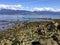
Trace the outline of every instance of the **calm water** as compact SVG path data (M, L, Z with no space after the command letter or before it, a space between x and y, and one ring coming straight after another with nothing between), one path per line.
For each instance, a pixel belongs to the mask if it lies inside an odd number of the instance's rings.
M60 19L60 15L0 15L0 20L15 21L15 20L18 20L18 19L22 21L22 20L28 20L29 18L53 18L53 19ZM0 30L4 30L12 27L12 23L9 23L9 22L0 22ZM39 20L35 20L35 21L39 21ZM31 21L31 20L30 20ZM33 21L34 21L34 20Z
M0 20L11 20L11 21L19 19L20 20L22 20L30 18L51 18L58 19L56 18L60 19L60 15L0 15Z

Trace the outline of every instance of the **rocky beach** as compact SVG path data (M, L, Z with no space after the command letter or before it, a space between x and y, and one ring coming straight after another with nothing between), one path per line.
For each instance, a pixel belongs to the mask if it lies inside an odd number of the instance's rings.
M29 21L31 22L26 21L22 23L22 22L18 20L15 22L14 21L14 26L11 28L1 31L0 32L0 45L60 45L60 23L58 19L54 19L53 21L38 21L34 22L36 21L33 22Z

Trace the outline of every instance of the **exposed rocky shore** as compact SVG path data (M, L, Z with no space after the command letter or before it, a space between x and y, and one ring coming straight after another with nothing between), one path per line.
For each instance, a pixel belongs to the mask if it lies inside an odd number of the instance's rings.
M19 21L15 22L15 25L11 28L3 31L0 31L0 45L60 45L60 22L53 21L53 22L46 22L44 21L44 22L29 22L29 23L25 22L23 24L21 24L21 22L19 22ZM22 25L22 26L21 26Z

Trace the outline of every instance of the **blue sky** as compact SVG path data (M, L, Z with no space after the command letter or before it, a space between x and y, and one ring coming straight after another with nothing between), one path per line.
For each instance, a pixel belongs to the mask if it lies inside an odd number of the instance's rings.
M11 5L22 5L23 8L27 10L34 8L43 8L47 7L54 8L60 8L60 0L0 0L0 4Z

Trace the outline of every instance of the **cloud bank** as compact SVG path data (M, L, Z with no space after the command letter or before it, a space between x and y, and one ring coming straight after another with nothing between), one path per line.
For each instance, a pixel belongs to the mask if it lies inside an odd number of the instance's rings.
M60 9L50 8L34 8L31 10L36 11L51 11L56 12L60 12Z
M10 5L0 4L0 9L6 9L17 10L21 10L23 8L22 5Z
M24 8L27 8L21 5L12 5L0 4L0 9L6 9L17 10L27 10L27 9ZM28 10L29 11L51 11L56 12L60 12L60 9L58 9L47 7L40 8L36 7L38 8L32 8L28 9ZM32 10L30 10L30 9L31 9Z

